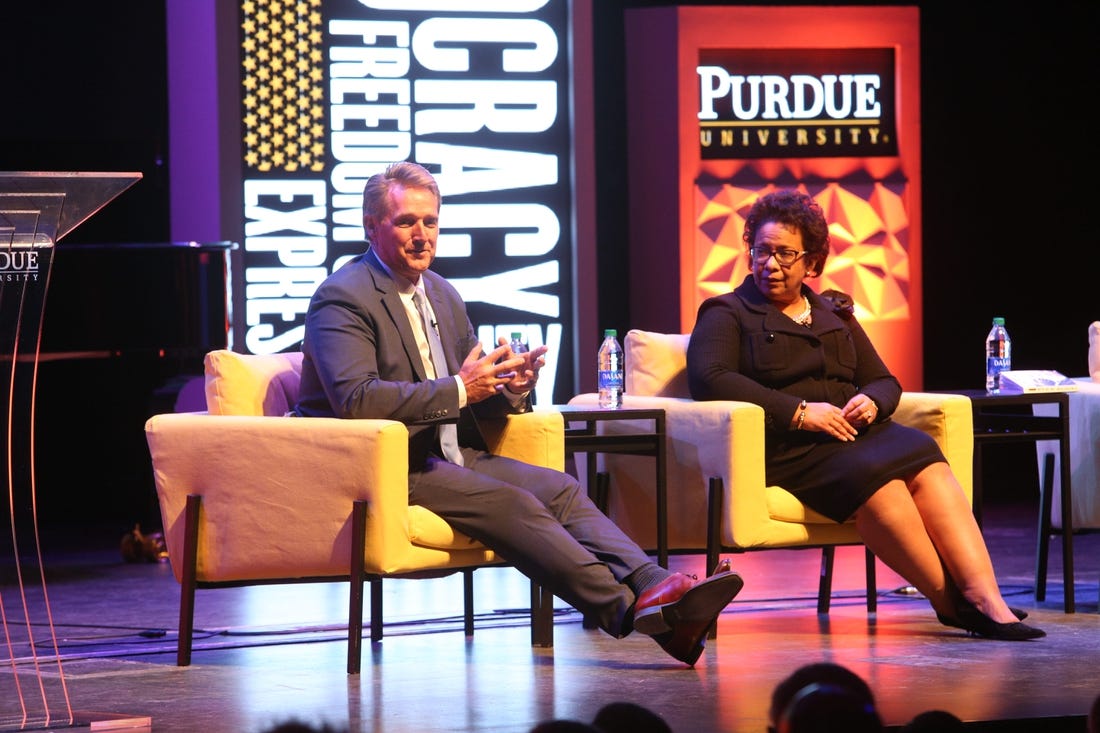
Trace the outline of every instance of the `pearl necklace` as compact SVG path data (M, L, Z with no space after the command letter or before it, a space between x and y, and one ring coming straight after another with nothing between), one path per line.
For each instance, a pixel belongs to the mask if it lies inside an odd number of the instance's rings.
M807 297L803 295L803 300L805 304L805 309L798 315L791 318L795 323L809 328L812 324L812 307Z

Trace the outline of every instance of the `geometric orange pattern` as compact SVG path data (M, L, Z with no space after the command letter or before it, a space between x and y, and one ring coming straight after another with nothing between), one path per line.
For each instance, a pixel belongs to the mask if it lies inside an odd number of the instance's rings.
M830 228L830 252L823 275L805 282L817 292L834 288L853 296L856 317L865 322L909 318L910 258L908 243L909 219L903 204L905 184L871 181L858 183L822 183L812 188L803 183L796 187L813 196L822 207ZM744 189L726 181L697 185L695 189L695 262L703 263L696 274L697 307L705 298L727 292L738 285L749 272L746 246L741 239L746 215L757 198L779 187L772 184Z

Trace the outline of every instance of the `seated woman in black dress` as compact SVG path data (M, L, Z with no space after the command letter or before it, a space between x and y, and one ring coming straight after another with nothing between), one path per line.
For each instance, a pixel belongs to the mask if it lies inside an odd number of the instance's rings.
M766 482L784 487L816 511L840 523L854 516L857 530L868 548L930 600L940 622L987 638L1021 640L1043 637L1046 632L1020 622L1027 613L1009 608L1001 595L988 551L964 493L934 440L923 432L889 421L903 391L851 313L850 301L842 293L815 294L802 280L822 274L829 250L829 232L821 207L810 197L796 191L777 191L757 199L746 220L743 238L749 248L751 274L732 292L706 300L700 307L687 354L688 378L694 400L742 400L760 405L766 413Z

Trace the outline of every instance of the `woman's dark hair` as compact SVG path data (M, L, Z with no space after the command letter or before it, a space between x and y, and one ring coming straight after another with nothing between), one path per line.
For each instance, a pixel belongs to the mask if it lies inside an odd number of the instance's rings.
M770 222L777 223L801 232L804 246L817 274L822 274L829 252L830 240L828 226L822 208L812 197L797 190L780 190L766 194L755 201L746 218L742 239L748 247L753 246L758 229L764 224Z

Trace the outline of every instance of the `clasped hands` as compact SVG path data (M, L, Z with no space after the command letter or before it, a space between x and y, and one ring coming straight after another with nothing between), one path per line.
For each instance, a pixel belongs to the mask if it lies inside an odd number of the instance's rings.
M460 370L459 374L465 385L468 403L475 403L507 390L517 395L532 391L537 383L539 371L546 363L545 356L549 346L543 345L521 354L513 354L507 340L501 337L495 349L482 355L483 348L480 343L469 352Z
M811 430L827 433L844 442L855 440L859 430L875 421L878 415L878 408L872 399L863 393L853 396L842 409L826 402L806 403L805 416L801 430Z

